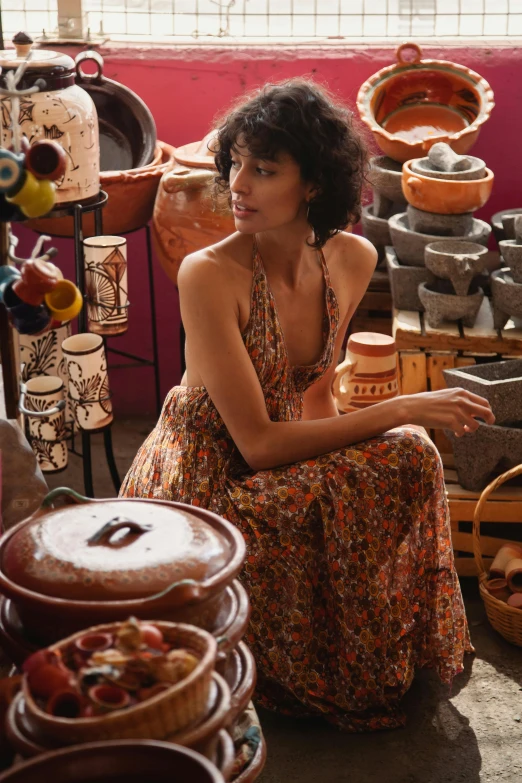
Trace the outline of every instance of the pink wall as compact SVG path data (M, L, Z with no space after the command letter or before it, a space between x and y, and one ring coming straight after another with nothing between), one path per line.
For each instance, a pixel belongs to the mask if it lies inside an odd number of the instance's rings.
M344 47L332 45L327 47L211 48L204 46L178 49L127 47L106 47L100 51L105 59L105 75L123 83L138 93L147 104L155 117L159 139L177 145L200 139L209 129L214 117L245 91L267 82L295 76L312 76L332 89L342 98L353 105L361 83L377 70L396 61L393 48ZM477 215L487 220L496 210L518 206L522 201L519 180L522 167L522 146L520 142L520 124L522 117L518 86L522 75L522 48L490 48L424 47L424 58L447 59L468 66L486 78L494 90L496 105L490 120L484 127L472 153L485 159L497 178L490 202ZM131 325L126 335L113 341L113 346L151 356L144 243L144 232L129 236L129 288ZM179 357L178 342L179 310L176 290L155 261L162 396L179 380ZM114 370L111 376L116 412L118 416L151 413L154 409L152 369L137 368L132 370ZM57 240L62 268L72 276L72 242L65 240ZM28 247L34 236L17 226L23 249Z

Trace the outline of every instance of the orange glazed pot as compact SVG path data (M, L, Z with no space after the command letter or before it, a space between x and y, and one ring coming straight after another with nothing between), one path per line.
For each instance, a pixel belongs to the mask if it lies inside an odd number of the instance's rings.
M228 204L217 205L211 195L210 188L216 175L213 152L208 148L212 133L201 141L188 144L175 150L174 157L162 178L159 186L154 207L152 230L154 247L163 269L171 280L176 284L179 266L186 255L220 241L235 231L235 223Z
M100 171L100 188L108 194L109 198L106 206L103 210L103 234L108 235L118 235L142 227L151 219L159 183L163 174L167 170L173 159L174 147L158 140L155 150L153 161L149 164L139 168L120 171ZM74 237L73 217L63 217L61 218L42 218L27 221L26 225L34 230L54 236ZM95 234L93 213L86 213L83 218L86 237Z
M43 644L55 641L92 625L123 620L133 616L143 619L190 622L204 611L210 625L218 619L227 589L241 569L246 554L242 534L231 523L205 509L180 503L147 499L114 499L95 501L80 496L71 490L60 488L49 493L40 510L4 534L0 540L0 592L11 600L27 638L37 638ZM49 508L61 494L75 503L75 507Z
M494 106L493 93L488 83L480 75L464 66L442 60L423 60L420 47L413 43L405 43L397 49L397 63L380 70L361 85L357 98L357 105L362 121L370 128L381 150L392 159L401 162L425 155L434 142L444 141L460 154L466 153L476 141L481 125L487 121ZM403 58L404 52L409 49L414 51L414 57L409 61Z
M403 193L409 204L423 211L441 214L462 214L475 211L485 205L489 199L493 188L494 176L492 171L486 168L486 176L478 180L449 180L432 178L413 172L410 165L411 161L403 163L402 184Z

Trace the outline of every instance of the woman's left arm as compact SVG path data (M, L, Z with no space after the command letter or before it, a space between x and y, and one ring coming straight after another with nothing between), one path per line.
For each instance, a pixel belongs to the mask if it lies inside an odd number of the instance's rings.
M377 263L377 253L373 245L362 237L342 231L327 243L325 255L331 281L338 301L340 313L340 324L334 348L332 363L323 377L306 391L304 397L303 420L312 420L331 417L339 414L332 392L332 385L335 371L341 355L343 341L351 319L367 289Z

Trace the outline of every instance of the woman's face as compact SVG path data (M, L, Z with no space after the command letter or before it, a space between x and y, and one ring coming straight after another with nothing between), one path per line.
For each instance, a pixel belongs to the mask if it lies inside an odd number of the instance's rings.
M285 152L280 152L275 160L267 160L253 155L247 147L239 142L231 150L232 164L229 177L232 205L236 229L240 232L249 234L272 230L299 221L306 225L307 203L313 188L302 180L299 165L291 155Z

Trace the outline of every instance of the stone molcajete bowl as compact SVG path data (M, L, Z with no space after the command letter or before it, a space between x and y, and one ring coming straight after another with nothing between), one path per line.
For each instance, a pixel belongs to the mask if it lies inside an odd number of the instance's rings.
M398 260L394 249L390 245L386 249L386 262L390 281L390 285L394 307L403 310L424 311L424 307L419 298L418 290L420 283L435 283L435 276L431 271L424 266L415 266L401 265Z
M493 362L465 367L448 369L443 371L448 387L461 387L488 400L496 419L495 424L501 426L522 426L522 359L513 359L497 362Z
M416 266L424 265L425 249L427 245L443 238L440 234L428 234L412 231L409 224L407 213L403 212L392 216L388 222L391 239L391 243L395 249L400 262L407 265ZM491 231L491 227L480 219L472 218L472 229L463 236L451 236L453 240L459 240L487 245Z
M467 296L471 281L483 272L486 266L487 248L477 243L456 241L451 239L447 239L428 244L425 249L425 265L436 277L451 280L457 296Z
M446 435L452 443L459 483L466 489L476 492L483 490L493 478L522 463L522 429L480 423L478 429L472 433L467 433L460 437L456 437L452 431L444 430Z
M510 317L522 318L522 284L516 283L513 278L512 272L509 268L505 267L493 272L490 279L493 302L493 312L494 328L501 329L505 326Z
M409 161L410 168L414 175L418 174L435 179L456 180L473 180L482 179L486 174L486 167L483 161L479 158L471 156L467 156L471 166L467 169L450 171L438 170L432 167L429 157L422 158Z
M476 140L481 126L489 117L494 105L493 92L487 82L477 73L461 65L442 60L423 60L421 50L415 43L405 43L397 49L397 63L379 70L361 85L357 98L357 105L361 118L374 134L377 143L385 154L395 160L402 162L423 156L432 144L444 140L457 152L462 154L468 151ZM413 56L409 61L404 56L409 49Z
M423 283L419 285L418 292L420 300L423 304L428 322L433 328L437 328L445 321L454 321L461 320L466 327L473 327L484 298L484 293L480 288L474 293L464 296L460 296L450 293L444 293L433 289L438 283L430 285Z

